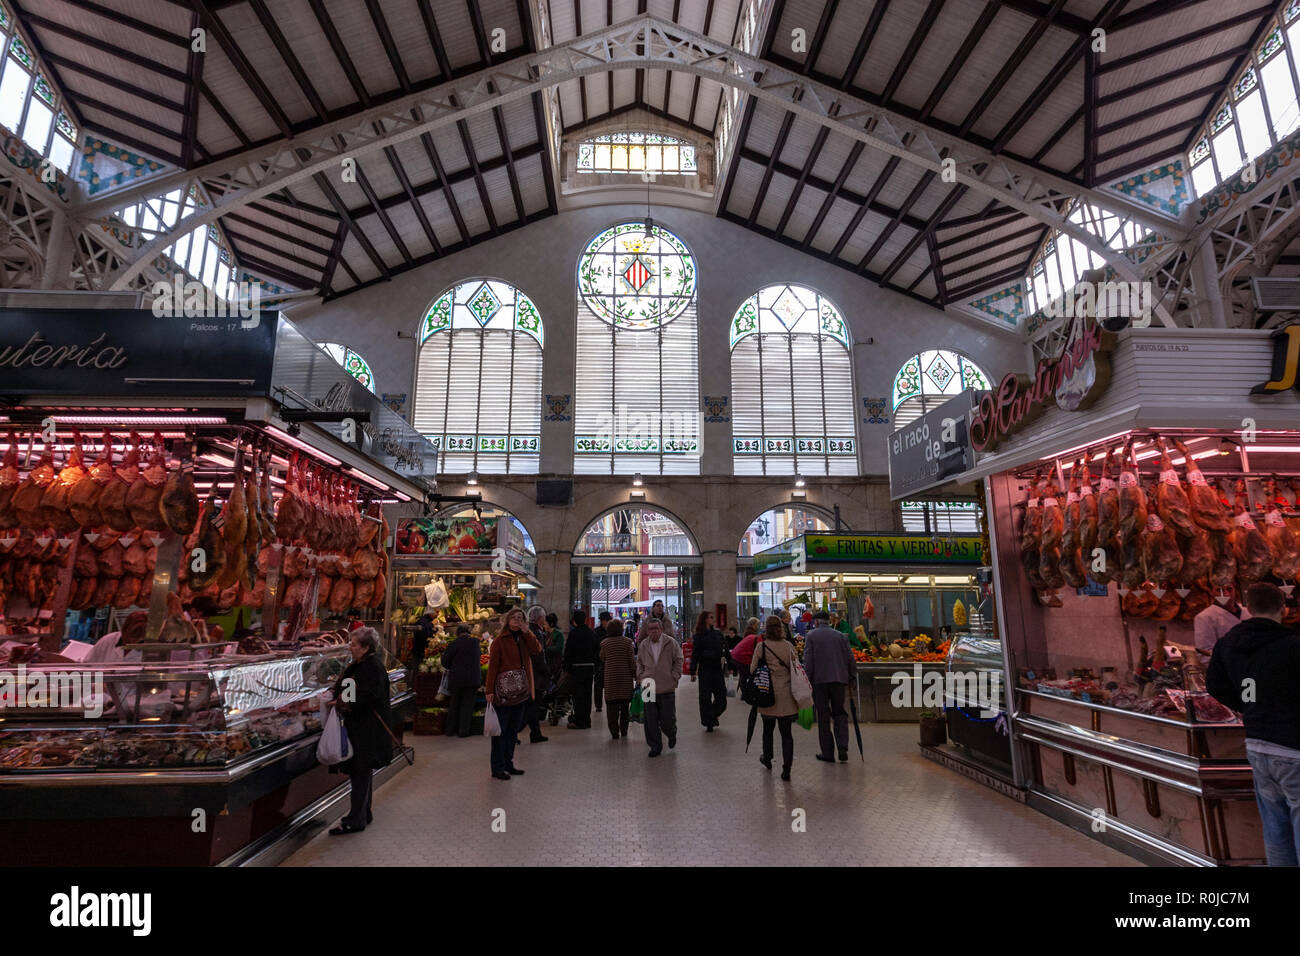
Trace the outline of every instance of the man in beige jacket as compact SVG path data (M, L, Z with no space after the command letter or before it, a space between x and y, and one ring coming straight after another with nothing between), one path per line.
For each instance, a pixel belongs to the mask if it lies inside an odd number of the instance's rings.
M644 723L646 741L650 748L649 757L658 757L662 751L661 731L667 738L669 749L675 748L677 730L675 706L675 692L683 672L683 652L677 641L664 635L664 630L657 619L651 618L644 627L645 638L638 646L636 661L636 679L645 698ZM645 680L650 678L651 684L646 687Z

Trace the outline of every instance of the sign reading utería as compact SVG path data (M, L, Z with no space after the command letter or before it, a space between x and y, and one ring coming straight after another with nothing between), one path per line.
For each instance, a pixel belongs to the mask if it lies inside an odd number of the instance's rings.
M1083 323L1059 357L1039 362L1032 383L1015 373L1008 373L995 389L982 396L970 428L972 446L979 451L990 451L1002 439L1030 422L1048 406L1054 404L1066 411L1085 410L1098 399L1109 383L1111 372L1108 353L1114 348L1115 336L1095 321Z

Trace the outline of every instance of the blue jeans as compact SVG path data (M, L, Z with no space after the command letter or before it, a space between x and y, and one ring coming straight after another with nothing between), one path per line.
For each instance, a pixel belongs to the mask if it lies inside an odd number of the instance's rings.
M1253 771L1257 802L1263 826L1263 834L1268 864L1272 866L1297 866L1300 849L1300 760L1248 751L1247 756Z
M501 735L490 738L491 742L490 760L492 773L504 773L514 766L513 759L516 746L516 736L524 725L524 716L527 702L511 706L496 706L495 710L501 727Z

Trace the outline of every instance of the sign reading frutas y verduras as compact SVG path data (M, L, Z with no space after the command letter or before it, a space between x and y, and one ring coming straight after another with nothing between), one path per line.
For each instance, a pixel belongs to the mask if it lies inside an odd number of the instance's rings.
M150 396L196 392L213 396L266 394L271 386L276 323L262 320L250 328L238 315L223 317L156 316L148 309L0 309L0 382L4 393L19 395L71 395Z
M754 571L759 572L791 564L796 542L802 539L809 569L818 564L933 565L971 565L980 563L982 540L977 536L940 537L937 543L929 534L809 534L754 556Z
M974 390L967 390L927 413L912 423L894 432L888 442L891 497L896 499L928 489L968 470L974 465L974 456L970 441L968 420L980 394Z

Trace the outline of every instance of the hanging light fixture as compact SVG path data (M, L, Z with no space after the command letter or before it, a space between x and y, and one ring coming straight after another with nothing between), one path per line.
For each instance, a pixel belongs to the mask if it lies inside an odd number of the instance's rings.
M467 481L467 485L474 486L478 484L478 475L477 471L471 471L468 476Z
M642 473L635 473L633 481L633 485L636 487L642 487L644 483Z
M801 488L805 487L806 483L805 479L802 475L796 474L795 487Z

